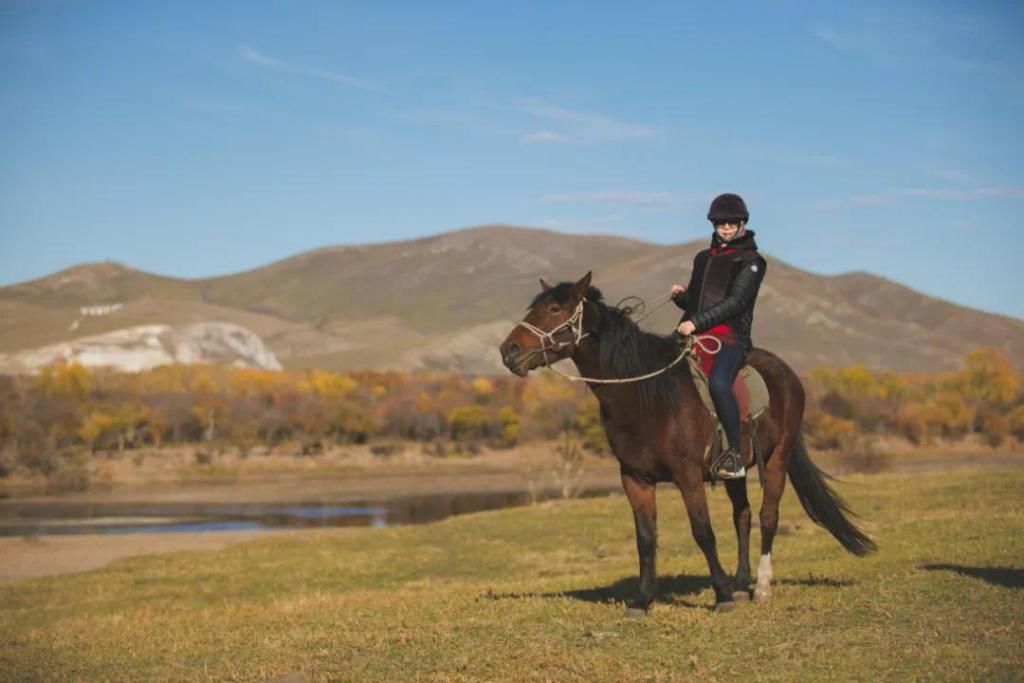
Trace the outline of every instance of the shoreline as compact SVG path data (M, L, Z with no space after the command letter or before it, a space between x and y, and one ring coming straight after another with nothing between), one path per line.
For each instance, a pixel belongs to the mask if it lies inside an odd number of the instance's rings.
M182 485L161 484L88 491L74 494L25 496L0 500L0 508L24 504L177 503L284 503L368 501L407 496L530 490L532 486L550 487L553 474L535 459L499 464L482 457L480 462L464 462L453 468L437 464L415 466L396 473L377 468L344 477L314 478L293 475L267 480L241 481L232 484ZM324 533L325 528L159 533L51 535L0 538L0 583L10 583L29 579L99 569L118 559L187 550L212 551L231 545L283 534ZM897 459L885 473L906 474L963 469L1015 468L1024 466L1024 453L998 452ZM618 463L613 458L587 459L587 488L614 487L619 483ZM331 528L329 533L343 533L343 528Z

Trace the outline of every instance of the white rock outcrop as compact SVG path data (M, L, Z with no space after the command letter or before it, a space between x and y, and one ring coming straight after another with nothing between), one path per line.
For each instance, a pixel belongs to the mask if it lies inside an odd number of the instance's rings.
M0 372L19 373L34 373L40 368L60 361L75 362L88 367L109 367L128 372L137 372L163 365L178 363L188 364L211 363L280 371L281 365L276 357L252 331L234 324L219 322L205 322L176 327L161 324L132 327L37 348L0 355Z

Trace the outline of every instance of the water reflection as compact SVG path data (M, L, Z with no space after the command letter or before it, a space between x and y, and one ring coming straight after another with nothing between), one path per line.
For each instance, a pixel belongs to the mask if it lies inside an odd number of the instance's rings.
M531 503L532 495L521 491L436 494L351 502L324 501L282 504L76 503L7 503L0 506L0 536L21 536L44 535L207 532L285 528L348 527L377 527L434 522L456 515L523 505ZM585 491L584 496L606 495L611 489L604 488ZM557 497L557 491L546 491L537 496L537 501Z

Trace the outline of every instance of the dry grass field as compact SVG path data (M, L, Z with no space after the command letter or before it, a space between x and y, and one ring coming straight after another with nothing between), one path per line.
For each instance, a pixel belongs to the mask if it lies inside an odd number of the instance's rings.
M265 680L300 671L305 680L953 680L1019 680L1024 669L1024 545L1023 469L988 469L852 476L839 487L879 543L880 552L863 560L847 555L827 534L810 524L790 491L783 500L783 531L775 543L775 593L771 604L714 614L705 564L689 534L677 492L660 488L660 593L652 613L642 620L626 619L622 602L635 587L636 561L631 515L624 497L568 501L455 518L428 526L380 529L345 529L272 537L215 551L193 551L120 560L101 570L0 586L0 670L5 680ZM723 488L710 491L720 550L731 566L736 550Z

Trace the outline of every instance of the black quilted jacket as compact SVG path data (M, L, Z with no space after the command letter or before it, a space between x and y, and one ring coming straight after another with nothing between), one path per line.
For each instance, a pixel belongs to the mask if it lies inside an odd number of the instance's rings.
M681 320L692 320L698 334L723 323L728 325L736 341L749 349L751 345L751 330L754 306L761 282L766 272L767 262L758 254L753 231L747 230L743 236L724 245L715 233L710 248L699 252L695 258L690 281L686 291L672 300L686 312Z

